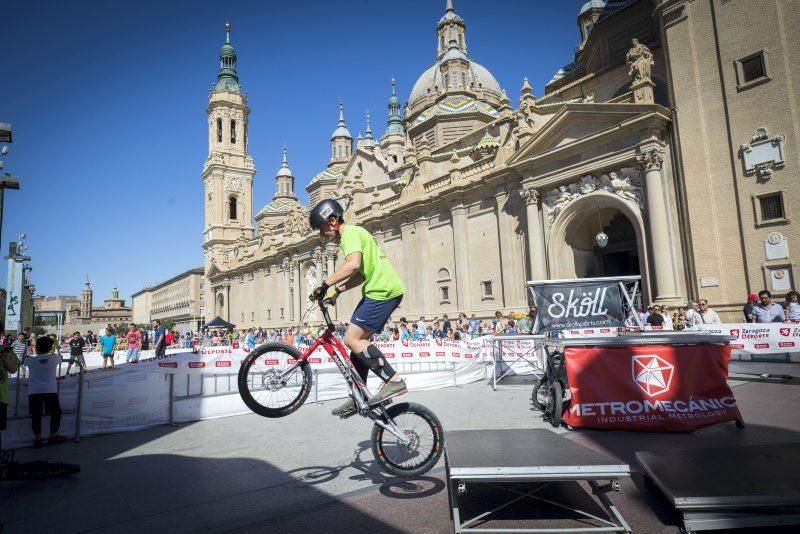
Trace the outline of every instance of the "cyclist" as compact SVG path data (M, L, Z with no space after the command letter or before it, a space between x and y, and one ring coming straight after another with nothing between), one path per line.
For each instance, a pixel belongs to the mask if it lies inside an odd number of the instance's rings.
M360 377L366 382L369 370L373 371L384 383L377 394L369 402L373 406L387 399L407 392L406 384L386 360L382 352L369 341L371 335L382 330L389 317L399 305L405 291L405 287L383 251L370 233L360 226L344 223L344 210L339 203L331 199L320 201L311 211L309 217L311 227L320 232L320 236L338 242L345 260L338 270L328 276L312 294L312 298L319 300L327 297L334 303L340 293L363 284L362 297L354 312L344 335L343 343L351 350L352 362ZM356 407L351 397L345 403L332 411L333 415L343 416L355 411Z

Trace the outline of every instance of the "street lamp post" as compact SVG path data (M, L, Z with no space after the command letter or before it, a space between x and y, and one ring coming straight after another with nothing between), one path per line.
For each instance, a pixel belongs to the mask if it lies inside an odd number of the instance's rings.
M2 243L2 227L3 221L4 193L4 189L19 189L19 179L9 173L4 173L0 178L0 247ZM7 123L0 123L0 143L13 143L13 138L11 125ZM7 146L3 146L0 150L0 155L5 156L9 151ZM0 172L4 167L4 163L0 159Z

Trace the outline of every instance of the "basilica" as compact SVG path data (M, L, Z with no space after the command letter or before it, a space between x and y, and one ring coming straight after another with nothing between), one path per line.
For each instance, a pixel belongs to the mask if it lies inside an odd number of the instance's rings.
M346 208L345 221L366 227L381 244L409 290L394 318L464 313L484 316L527 309L526 281L600 276L641 275L643 301L679 306L703 297L727 320L736 320L747 293L766 288L780 293L792 288L798 276L797 247L800 166L798 159L798 45L790 29L800 27L797 12L787 12L778 0L731 2L716 0L588 0L577 13L576 50L565 52L566 63L536 96L526 77L514 91L501 87L488 68L471 59L466 23L449 0L437 24L431 64L423 70L403 105L393 85L384 132L373 132L369 119L365 136L355 139L348 130L342 105L331 138L330 163L305 184L311 206L325 197L339 200ZM299 200L285 148L272 201L256 211L251 203L255 165L248 151L249 107L237 75L237 58L228 27L217 79L207 106L209 153L202 170L204 189L205 318L218 315L242 328L253 326L280 327L321 320L307 299L309 292L342 261L335 244L322 242L308 227L307 207ZM338 298L336 319L346 321L361 295L352 290Z

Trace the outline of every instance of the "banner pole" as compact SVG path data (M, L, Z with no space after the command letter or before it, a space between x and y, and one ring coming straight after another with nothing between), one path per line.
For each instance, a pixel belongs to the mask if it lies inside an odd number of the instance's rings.
M80 362L76 361L79 369L78 380L78 389L77 410L75 428L75 443L79 443L80 439L82 409L83 391L83 387L84 367Z
M169 424L172 426L176 426L174 423L174 374L170 373L169 375Z

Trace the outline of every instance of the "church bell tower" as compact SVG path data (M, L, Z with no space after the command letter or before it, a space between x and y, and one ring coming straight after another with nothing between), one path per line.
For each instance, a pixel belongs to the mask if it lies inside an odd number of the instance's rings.
M226 41L220 52L220 68L217 81L211 91L207 108L208 124L209 153L202 172L204 187L204 247L207 258L210 251L222 245L253 237L253 223L252 200L253 180L256 170L252 159L248 152L248 123L250 110L247 106L247 99L239 84L236 52L230 41L230 24L226 24Z

